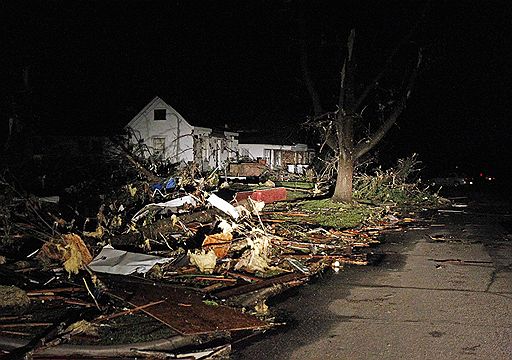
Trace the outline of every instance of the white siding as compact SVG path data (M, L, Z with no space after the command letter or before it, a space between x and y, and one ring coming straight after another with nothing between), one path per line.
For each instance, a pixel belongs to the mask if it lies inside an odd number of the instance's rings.
M155 98L148 106L135 117L130 122L127 126L133 130L137 138L142 139L148 147L152 147L154 138L165 138L165 147L164 157L174 162L184 161L187 162L193 160L193 153L192 148L193 142L192 135L193 127L174 109L159 98ZM154 109L166 109L166 120L154 120Z

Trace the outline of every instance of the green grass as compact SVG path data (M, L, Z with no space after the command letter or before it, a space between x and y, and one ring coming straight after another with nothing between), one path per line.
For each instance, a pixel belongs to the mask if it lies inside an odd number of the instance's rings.
M287 189L287 200L293 200L302 199L306 198L310 196L310 194L303 192L299 191L295 191L292 189Z
M323 199L321 200L313 200L305 201L300 204L300 208L311 213L310 217L308 217L308 221L314 222L321 226L330 227L340 229L352 228L360 226L369 218L377 212L374 209L368 206L359 204L354 204L350 205L346 204L333 202L331 199Z

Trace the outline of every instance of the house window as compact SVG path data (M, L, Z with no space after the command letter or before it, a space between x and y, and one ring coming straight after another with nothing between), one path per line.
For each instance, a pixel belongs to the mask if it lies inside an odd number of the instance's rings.
M269 149L265 149L264 152L264 158L267 165L271 165L271 150Z
M164 155L165 149L165 138L161 137L156 137L154 138L153 139L153 151L154 155L160 157Z
M303 158L304 153L302 152L297 152L297 155L296 164L304 164L305 162Z
M166 109L154 109L154 120L166 120Z

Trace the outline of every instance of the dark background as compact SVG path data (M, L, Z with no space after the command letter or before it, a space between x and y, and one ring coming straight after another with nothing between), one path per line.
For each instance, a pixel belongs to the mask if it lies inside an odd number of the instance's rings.
M156 95L160 96L193 124L206 124L212 127L228 124L231 129L270 129L284 137L295 132L312 112L311 102L302 80L297 40L306 37L313 75L321 93L323 106L334 111L346 38L350 29L355 27L358 80L362 84L379 70L391 48L401 39L418 17L425 1L279 1L132 1L72 2L40 1L3 3L2 42L0 113L4 133L8 119L15 113L35 132L47 134L89 134L100 135L118 132L134 115ZM509 173L511 131L508 120L510 108L510 14L505 1L432 1L424 22L395 62L396 75L414 60L413 48L423 46L426 62L408 106L396 125L377 149L378 159L384 164L417 151L430 174L458 167L467 172L476 173L483 171L505 178ZM298 18L305 18L305 35L299 31Z

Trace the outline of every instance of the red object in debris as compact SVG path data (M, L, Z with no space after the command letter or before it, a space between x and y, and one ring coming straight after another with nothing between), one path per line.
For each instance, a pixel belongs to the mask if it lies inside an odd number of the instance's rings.
M277 187L279 188L274 188L261 190L238 192L235 197L235 200L239 202L248 198L249 197L255 201L262 201L265 203L271 203L277 201L286 200L287 193L285 187Z

